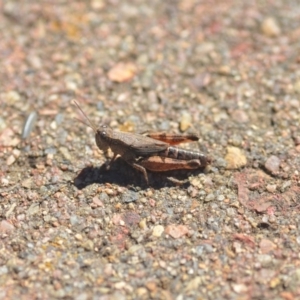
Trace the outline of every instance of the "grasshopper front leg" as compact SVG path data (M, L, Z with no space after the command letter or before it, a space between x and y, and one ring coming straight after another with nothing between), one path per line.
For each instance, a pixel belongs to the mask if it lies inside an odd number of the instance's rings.
M145 180L148 186L149 184L148 175L146 169L146 168L141 165L137 163L133 162L132 164L131 162L131 166L132 166L136 169L143 173Z
M145 167L144 167L138 162L136 157L134 153L130 151L126 151L128 152L123 153L122 158L130 165L134 168L143 173L146 182L149 186L149 183L147 171Z
M115 161L118 156L118 154L114 154L112 158L110 160L107 153L105 153L105 158L106 156L107 160L105 164L106 170L109 170L111 166L111 164Z

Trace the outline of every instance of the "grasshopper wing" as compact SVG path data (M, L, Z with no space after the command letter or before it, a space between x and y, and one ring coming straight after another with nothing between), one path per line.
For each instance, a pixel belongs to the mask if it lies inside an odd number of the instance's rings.
M154 139L162 141L169 144L170 145L177 145L181 143L187 142L198 141L199 139L198 135L197 135L194 133L182 133L178 134L174 133L158 132L150 132L146 133L146 137L147 136Z
M130 143L130 147L137 155L144 156L150 155L165 150L169 145L170 144L141 135L135 135L134 142Z

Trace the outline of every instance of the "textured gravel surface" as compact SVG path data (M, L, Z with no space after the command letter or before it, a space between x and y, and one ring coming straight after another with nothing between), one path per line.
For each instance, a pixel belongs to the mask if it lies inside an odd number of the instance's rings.
M209 299L300 299L300 25L300 6L297 0L251 1L146 0L123 1L118 0L64 1L7 1L0 2L0 268L0 299ZM106 171L104 154L96 147L93 130L78 121L82 116L72 101L77 101L94 124L106 124L117 130L141 133L147 131L185 132L194 131L200 135L200 141L186 144L187 148L201 151L212 158L212 163L205 170L149 173L150 186L146 184L142 174L118 158ZM167 177L188 181L179 187Z

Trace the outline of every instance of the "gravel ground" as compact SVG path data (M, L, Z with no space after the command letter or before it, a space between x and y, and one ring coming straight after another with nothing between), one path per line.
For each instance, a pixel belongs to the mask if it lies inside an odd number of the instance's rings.
M300 6L298 0L248 1L155 0L29 1L7 1L0 2L0 109L0 299L194 299L300 299L300 129ZM134 132L155 131L177 132L196 131L200 136L199 143L187 143L186 147L199 150L212 158L212 163L204 170L149 173L150 186L146 184L142 174L119 159L106 171L105 157L95 144L93 131L75 118L83 119L72 101L77 101L94 124L109 124L115 130ZM169 181L169 176L189 181L180 187Z

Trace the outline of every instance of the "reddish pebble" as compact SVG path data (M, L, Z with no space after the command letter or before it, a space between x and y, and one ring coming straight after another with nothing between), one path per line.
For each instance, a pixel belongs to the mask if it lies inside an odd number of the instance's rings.
M100 207L104 207L103 203L98 197L94 197L93 200L93 204L95 204L95 205Z
M175 239L179 238L187 234L188 234L189 231L187 226L183 225L170 225L166 227L165 233L169 235Z
M7 233L14 230L15 228L11 223L5 220L2 220L0 224L0 232L5 233Z
M265 239L261 240L261 241L259 245L260 249L263 254L269 253L269 252L274 250L275 248L276 250L276 246L272 241Z
M278 173L281 161L280 160L277 156L275 156L273 155L269 157L265 163L265 167L270 173L274 174Z
M238 123L248 123L249 121L249 117L247 113L245 111L241 110L236 110L231 113L231 117Z
M150 206L154 207L156 205L156 201L153 199L149 199L149 202Z

